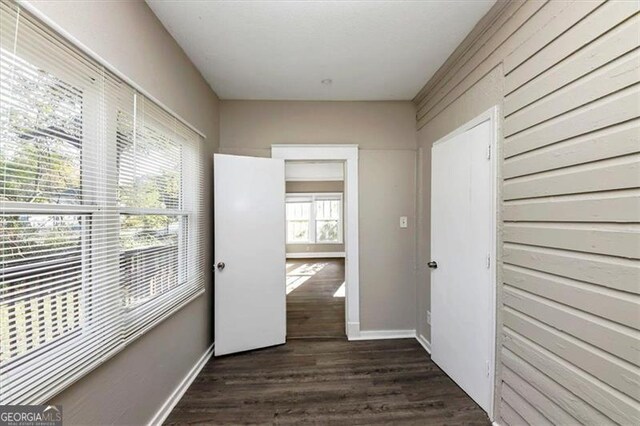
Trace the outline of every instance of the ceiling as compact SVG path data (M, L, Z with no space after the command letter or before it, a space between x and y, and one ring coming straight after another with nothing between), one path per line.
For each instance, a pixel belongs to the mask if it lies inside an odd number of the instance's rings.
M221 99L303 100L411 100L493 4L496 0L402 1L184 1L146 0L163 24L182 47ZM332 80L328 85L321 82L327 79Z

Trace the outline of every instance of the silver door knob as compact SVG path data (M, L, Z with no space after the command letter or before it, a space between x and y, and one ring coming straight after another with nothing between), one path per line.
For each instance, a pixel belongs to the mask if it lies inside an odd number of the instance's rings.
M431 261L427 263L427 266L432 269L437 269L438 265L437 266L437 262L433 261Z
M226 266L224 262L218 262L217 265L216 264L218 270L223 270L225 267Z

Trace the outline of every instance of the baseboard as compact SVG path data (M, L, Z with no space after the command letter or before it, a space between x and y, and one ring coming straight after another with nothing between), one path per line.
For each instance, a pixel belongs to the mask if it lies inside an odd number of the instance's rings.
M347 326L346 332L348 340L353 340L359 336L360 332L360 323L358 322L348 322L346 328Z
M349 340L369 340L392 339L411 338L415 338L416 334L415 330L411 329L411 330L362 330L358 333L353 335L349 335Z
M431 346L429 341L422 335L418 333L416 333L416 339L423 347L430 356L431 354Z
M149 426L161 425L163 423L180 400L189 387L209 360L213 354L214 344L212 344L199 359L171 394L151 420Z
M287 253L285 258L292 259L315 258L345 258L345 252L304 252L302 253Z

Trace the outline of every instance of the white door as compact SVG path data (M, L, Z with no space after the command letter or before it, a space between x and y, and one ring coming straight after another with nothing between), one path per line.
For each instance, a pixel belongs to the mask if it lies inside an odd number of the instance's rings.
M493 176L490 155L490 146L492 139L491 121L486 121L460 134L433 145L432 152L431 258L438 266L431 264L431 345L433 361L479 404L486 412L490 412L493 382L493 291L492 258L494 225L493 220Z
M216 356L281 344L285 342L286 329L285 258L285 190L284 160L215 154L214 159L214 269L214 309L215 347L214 352Z

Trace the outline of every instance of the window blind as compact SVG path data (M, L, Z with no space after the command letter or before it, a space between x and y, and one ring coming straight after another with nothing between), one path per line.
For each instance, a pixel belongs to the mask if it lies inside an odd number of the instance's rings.
M194 131L66 42L14 3L1 0L0 11L0 404L42 403L104 361L204 289L203 242L203 163L202 140Z

